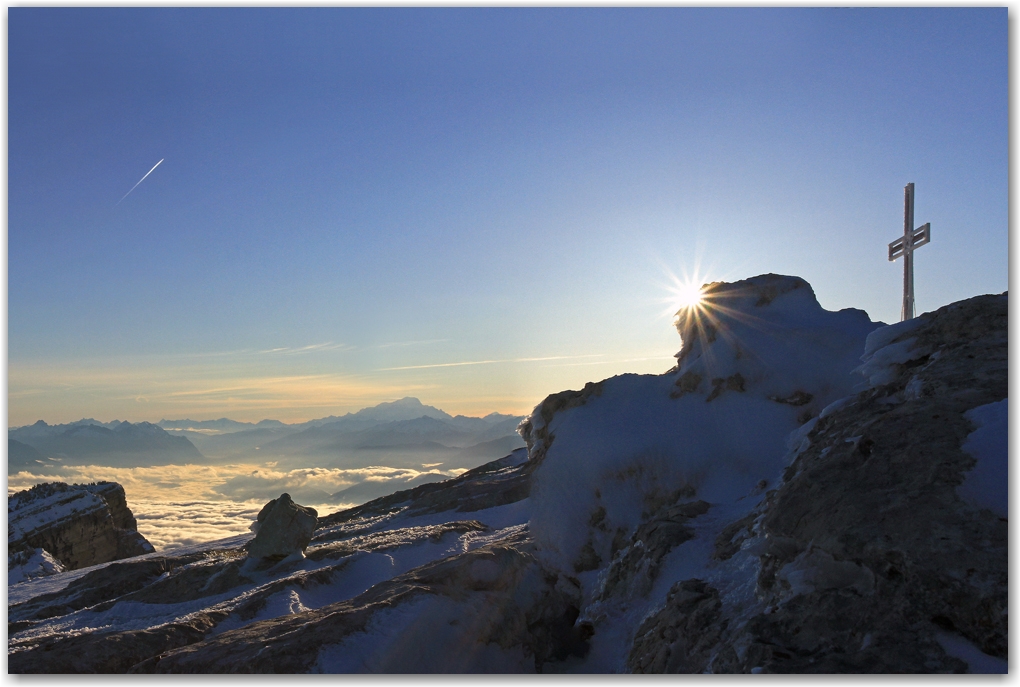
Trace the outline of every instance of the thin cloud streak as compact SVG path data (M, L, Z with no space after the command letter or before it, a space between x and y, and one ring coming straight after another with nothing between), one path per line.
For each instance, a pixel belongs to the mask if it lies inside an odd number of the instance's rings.
M464 366L491 364L534 362L597 357L602 357L604 354L591 354L589 355L567 356L557 356L525 358L457 362L451 363L444 363L397 367L381 368L377 371L397 371L419 369L438 368Z
M259 351L260 354L295 354L316 351L343 350L353 350L354 347L348 346L342 343L326 342L327 343L315 344L295 348L289 347L280 347Z
M121 198L116 205L118 205L146 179L165 159L162 159L158 162Z
M675 354L671 353L657 356L640 357L587 362L563 363L554 367L566 367L616 364L634 362L641 362L657 360L669 361L675 359Z
M417 345L426 345L436 343L448 342L451 339L441 339L421 340L401 342L390 342L376 345L375 348L403 347Z

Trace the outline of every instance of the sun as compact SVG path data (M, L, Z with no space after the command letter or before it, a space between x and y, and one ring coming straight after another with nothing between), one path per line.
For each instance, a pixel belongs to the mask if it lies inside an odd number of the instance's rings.
M702 302L703 298L702 287L695 282L689 282L679 283L674 286L675 303L678 309L688 309L698 307Z
M695 264L693 271L684 270L679 274L665 265L660 263L667 281L661 284L662 291L659 301L664 306L662 316L675 320L678 315L685 314L705 314L712 304L708 302L712 296L704 291L704 287L709 286L710 281L700 268L700 264Z

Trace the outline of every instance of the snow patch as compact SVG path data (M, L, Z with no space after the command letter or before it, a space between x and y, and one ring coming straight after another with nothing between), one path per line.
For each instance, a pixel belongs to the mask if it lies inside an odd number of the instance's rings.
M13 555L9 554L8 585L16 584L23 581L64 572L64 566L48 552L40 548L34 548L30 554L23 552Z
M963 415L978 428L967 437L962 446L963 450L976 458L977 462L973 468L965 474L964 482L957 487L957 493L962 499L975 506L988 509L1004 518L1008 518L1008 398L1001 401L977 407Z
M944 632L940 632L935 635L937 640L947 654L962 660L968 664L968 674L1008 674L1008 662L1004 659L997 658L984 653L976 646L961 636Z
M498 610L489 605L489 595L473 594L467 599L459 602L443 596L424 594L390 608L375 612L363 631L351 634L336 644L322 646L317 662L310 672L321 673L534 673L534 659L519 646L504 648L496 644L479 642L476 637L478 627L492 621Z
M872 388L890 383L899 375L899 365L921 357L927 353L926 349L916 347L916 338L912 337L901 341L887 345L861 357L864 363L854 370L868 379L868 385Z
M878 350L887 346L895 339L919 327L925 320L921 318L914 318L893 324L880 327L871 332L867 337L864 350L863 358L871 357Z
M823 408L818 417L818 419L822 419L832 414L842 408L850 404L857 397L853 395L849 395L839 399L831 403Z

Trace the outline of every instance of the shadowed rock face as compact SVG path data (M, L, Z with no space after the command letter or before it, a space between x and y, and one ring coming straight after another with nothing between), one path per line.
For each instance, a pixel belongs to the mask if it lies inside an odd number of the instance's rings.
M86 485L72 485L57 482L39 485L9 497L8 522L8 541L9 563L21 554L37 549L45 550L68 570L72 570L152 552L154 547L137 532L137 522L127 505L124 489L119 484L108 482Z
M255 537L248 546L248 555L253 558L283 558L292 554L305 551L317 526L317 513L315 509L295 504L288 493L284 493L278 498L267 503L257 516L258 529Z
M816 423L809 435L810 445L790 465L779 488L770 493L754 518L733 524L717 542L717 557L725 561L743 545L762 549L756 587L762 607L746 619L726 614L717 591L698 579L677 583L662 609L639 628L628 662L634 672L836 672L962 672L967 665L945 652L938 637L947 633L963 637L989 656L1007 658L1007 520L963 502L954 491L976 460L960 448L973 426L963 415L972 409L1007 397L1007 297L982 295L923 316L918 326L889 343L915 338L913 355L890 371L887 382L861 392Z

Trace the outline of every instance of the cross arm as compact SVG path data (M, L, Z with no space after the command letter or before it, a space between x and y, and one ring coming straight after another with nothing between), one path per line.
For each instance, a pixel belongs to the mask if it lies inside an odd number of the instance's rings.
M909 248L911 251L929 242L931 237L930 228L930 222L914 230L909 237L910 241ZM888 258L890 262L902 256L906 252L907 246L906 241L908 237L904 236L892 242L888 246Z

